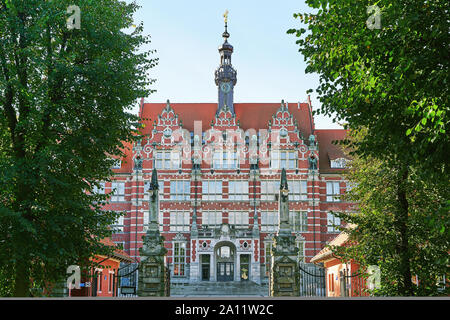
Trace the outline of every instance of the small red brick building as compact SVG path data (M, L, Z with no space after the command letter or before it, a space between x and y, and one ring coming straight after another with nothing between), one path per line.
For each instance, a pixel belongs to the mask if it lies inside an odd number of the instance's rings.
M96 296L99 297L114 297L118 295L118 272L121 262L126 263L130 263L134 262L132 258L121 249L117 248L111 256L96 255L91 261L99 265L98 266L90 270L88 276L82 274L81 289L69 289L69 296L74 297ZM108 238L101 241L104 244L113 247L117 247L116 244Z
M346 297L369 296L364 290L367 286L366 280L359 276L359 265L352 261L345 263L333 255L332 250L327 246L311 259L311 262L317 264L321 262L326 270L325 274L326 278L326 297ZM348 233L342 232L330 242L328 246L344 246L349 245L348 240L349 240Z

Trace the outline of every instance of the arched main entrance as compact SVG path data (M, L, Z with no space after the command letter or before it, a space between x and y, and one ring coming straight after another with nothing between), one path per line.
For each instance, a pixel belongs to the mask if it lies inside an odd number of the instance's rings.
M217 281L234 281L235 265L236 249L234 245L230 242L221 242L215 247L216 269Z

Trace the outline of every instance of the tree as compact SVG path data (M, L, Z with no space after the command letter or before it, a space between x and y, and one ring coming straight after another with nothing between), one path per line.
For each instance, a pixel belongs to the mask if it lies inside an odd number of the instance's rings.
M349 129L368 128L368 133L360 143L356 152L397 161L422 165L427 174L448 174L448 160L445 151L449 149L449 136L446 132L449 121L449 45L448 41L449 19L449 2L444 0L426 1L421 0L377 1L375 7L373 2L365 0L306 0L307 4L317 12L313 14L294 14L308 28L291 29L287 31L300 38L296 42L307 63L306 72L320 74L320 84L316 90L322 105L320 112L329 115L336 114L338 120L345 122Z
M99 241L112 233L108 226L116 221L119 214L101 209L108 197L93 192L99 181L107 181L112 174L111 167L115 158L124 155L124 144L135 139L138 132L133 126L138 119L128 111L138 98L146 96L151 92L146 86L154 81L148 78L147 71L157 63L157 59L151 58L153 50L137 53L140 46L150 43L149 37L142 34L142 24L127 34L126 29L132 26L132 16L139 6L115 0L83 0L75 1L0 0L0 114L0 247L0 279L11 279L9 291L15 296L29 296L32 285L42 287L46 284L65 278L67 266L88 260L94 252L107 254L110 250Z
M437 183L422 179L422 176L412 169L407 180L401 179L398 167L390 166L389 162L370 157L368 158L355 156L351 162L345 176L354 186L344 197L346 201L356 203L355 213L341 212L336 214L344 221L356 225L355 229L344 229L349 235L349 241L352 245L344 247L332 247L333 252L344 261L355 260L364 271L371 265L377 265L381 272L380 287L373 292L375 295L394 296L407 294L420 296L449 294L448 285L443 292L438 284L443 275L448 278L450 274L448 269L449 261L448 249L450 245L448 211L442 210L448 203L449 192L446 182ZM365 134L364 130L351 133L352 139L359 140ZM409 281L417 276L419 282L406 290ZM406 221L400 221L405 218L402 213L405 199L407 202L407 210ZM399 190L405 190L406 199L399 196ZM439 223L434 223L431 218L439 220ZM404 256L408 259L405 265ZM436 228L437 224L443 227Z
M316 91L322 104L320 112L327 115L336 114L337 120L345 122L345 127L352 130L368 129L361 140L343 142L353 147L353 153L367 159L377 159L396 171L396 196L401 203L396 214L396 227L402 230L399 260L402 266L404 283L401 292L406 295L412 294L412 284L410 280L410 260L408 256L408 238L407 229L409 206L406 187L412 175L430 183L449 182L447 151L449 147L449 136L446 132L449 111L448 32L449 28L448 13L449 6L448 1L438 0L434 1L402 0L393 2L385 0L377 1L375 6L367 0L306 0L307 4L316 11L312 14L293 14L309 27L308 28L290 29L288 33L295 34L302 54L307 62L306 72L319 73L320 83ZM441 210L449 210L448 202L443 202ZM430 220L436 222L431 215Z

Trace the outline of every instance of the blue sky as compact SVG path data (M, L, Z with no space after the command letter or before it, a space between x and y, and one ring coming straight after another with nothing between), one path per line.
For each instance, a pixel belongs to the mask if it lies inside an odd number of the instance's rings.
M258 0L229 0L225 1L209 0L135 0L142 7L135 15L135 23L144 22L144 33L152 36L150 48L157 50L155 56L159 58L158 66L150 70L150 76L158 80L152 86L158 91L146 98L146 102L165 102L168 98L172 102L217 102L217 88L214 82L214 72L219 64L218 46L223 42L222 34L224 30L223 12L229 11L228 21L229 41L234 47L232 63L237 71L237 82L234 95L235 102L279 102L283 99L288 102L305 102L307 98L306 90L317 87L318 76L304 73L306 65L295 43L296 37L285 32L290 28L298 28L301 22L293 17L293 13L311 11L303 1L285 0L278 1ZM316 128L341 128L338 124L333 123L330 118L316 116ZM319 107L319 103L313 91L311 98L315 109Z

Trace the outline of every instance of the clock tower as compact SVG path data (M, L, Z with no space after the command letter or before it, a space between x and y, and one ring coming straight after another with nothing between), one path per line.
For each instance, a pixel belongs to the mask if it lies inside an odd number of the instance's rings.
M231 63L231 56L233 52L233 46L229 44L227 40L230 35L227 30L227 22L228 12L224 13L225 21L225 30L223 34L224 42L219 48L219 51L221 59L220 66L216 69L215 74L215 82L218 87L218 106L217 113L226 106L230 109L234 115L233 96L234 87L237 81L237 72L233 67Z

